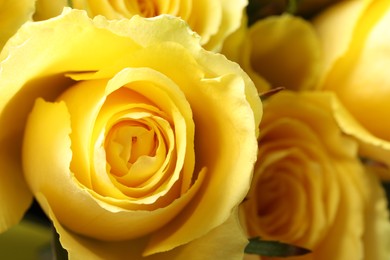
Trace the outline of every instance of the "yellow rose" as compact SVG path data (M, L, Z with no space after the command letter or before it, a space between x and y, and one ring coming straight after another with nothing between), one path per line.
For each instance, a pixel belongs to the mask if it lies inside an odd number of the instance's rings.
M347 133L358 137L362 142L362 154L384 162L390 166L390 122L389 118L390 100L390 77L387 69L390 65L390 34L389 30L390 18L390 1L361 1L345 1L331 7L314 20L314 25L319 35L323 48L325 63L320 82L319 89L334 91L347 109L359 123L354 123L353 128L349 122L346 128Z
M90 16L103 15L109 19L114 19L129 18L134 15L139 15L145 17L152 17L164 14L168 14L179 17L186 21L192 29L201 36L201 44L207 49L215 51L220 50L226 37L235 31L240 25L242 14L247 4L247 0L188 0L170 1L172 0L162 1L155 0L149 1L136 1L134 0L126 1L88 0L72 0L72 8L87 10Z
M267 18L259 20L248 28L242 28L228 38L226 45L222 51L227 57L239 63L252 79L260 92L266 91L273 87L284 87L294 90L302 90L314 87L319 75L321 64L321 48L315 32L310 23L302 19L288 14L278 16L271 16Z
M6 42L17 30L22 24L31 19L35 9L35 0L17 0L19 1L12 0L0 0L0 51Z
M24 25L1 54L0 80L1 142L2 156L11 147L17 149L23 134L22 157L25 178L39 203L52 220L60 236L61 243L68 251L71 258L82 259L139 259L143 257L150 259L201 259L240 259L247 242L238 222L236 209L248 190L257 152L256 134L262 111L256 88L250 79L237 64L229 61L222 55L206 51L199 45L199 37L188 28L184 21L170 16L164 16L148 19L137 16L130 19L110 21L102 16L89 19L85 11L66 9L61 16L41 22ZM0 157L1 165L20 165L19 156L17 152L13 158ZM22 174L16 170L6 174L15 175Z
M388 259L390 252L390 225L386 199L382 188L375 174L366 171L357 156L357 144L355 140L343 134L333 116L332 103L337 101L332 93L316 92L302 92L301 94L285 91L272 96L264 102L264 114L260 125L259 152L252 183L247 199L242 205L250 238L259 236L264 239L281 241L311 249L312 253L295 259L305 260L312 259L319 260Z
M13 141L5 140L3 134L0 137L2 147L0 149L0 168L0 196L1 200L0 205L0 233L4 232L9 227L14 225L20 221L26 209L31 204L32 196L23 179L22 175L18 174L14 175L9 172L20 172L21 164L7 164L3 163L18 155L15 147L19 145L20 147L20 140ZM34 9L34 1L30 0L22 0L18 1L12 0L0 0L0 51L9 39L18 29L22 24L31 19ZM2 92L0 89L0 103L3 99ZM12 127L9 127L10 133L12 133Z

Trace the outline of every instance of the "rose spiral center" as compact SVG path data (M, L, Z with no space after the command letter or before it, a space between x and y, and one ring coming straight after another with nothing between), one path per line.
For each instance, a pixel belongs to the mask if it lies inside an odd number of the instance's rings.
M128 172L133 164L140 158L144 156L155 156L156 144L154 131L143 125L138 122L131 122L122 122L115 125L109 134L106 140L107 161L111 166L111 172L119 176L122 176Z
M158 15L158 9L155 2L154 1L146 0L138 0L138 6L140 14L145 17L153 17Z

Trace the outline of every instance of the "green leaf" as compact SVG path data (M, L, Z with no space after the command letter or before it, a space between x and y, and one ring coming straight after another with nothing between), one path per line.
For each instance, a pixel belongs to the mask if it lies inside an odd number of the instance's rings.
M298 256L310 253L311 251L305 248L283 243L276 241L272 241L262 240L258 237L249 239L249 243L245 249L245 253L250 254L255 254L263 256L276 257L281 257Z
M53 250L55 257L54 259L59 260L67 260L68 258L68 253L62 246L59 240L59 235L56 231L54 227L52 227L53 243L52 241Z
M297 11L300 0L289 0L287 1L286 12L293 14L297 12L295 11Z

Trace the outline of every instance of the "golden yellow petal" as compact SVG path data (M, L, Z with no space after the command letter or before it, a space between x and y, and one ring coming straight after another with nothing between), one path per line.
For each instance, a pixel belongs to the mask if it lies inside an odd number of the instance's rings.
M256 159L257 144L255 136L255 128L252 116L244 116L252 114L251 109L246 102L244 81L233 74L222 77L202 80L202 85L197 88L189 88L185 90L189 98L195 119L196 132L197 138L195 142L197 165L207 167L207 171L211 173L208 177L208 184L202 186L197 196L174 222L154 235L147 249L146 254L169 250L204 235L207 231L216 227L226 220L230 213L231 208L241 202L249 187L250 175L253 165ZM225 191L234 189L235 193L227 197ZM223 109L229 106L229 110ZM243 172L249 174L244 176ZM234 140L230 137L234 135ZM241 124L237 125L238 120Z
M63 8L67 6L70 1L66 0L36 0L36 10L33 17L35 21L43 20L51 18L61 14L63 10Z
M365 209L365 205L364 201L366 197L366 192L363 181L364 177L364 173L361 165L356 162L343 161L343 162L335 165L337 181L340 191L340 196L337 213L330 227L327 231L327 235L319 246L315 252L314 259L358 259L363 257L364 253L363 244L361 239L364 231L364 219L363 214Z
M150 36L155 35L162 40L167 40L172 37L193 50L200 48L197 44L197 38L187 28L184 22L167 18L156 19L166 21L159 24L170 32L175 26L180 28L178 33L161 33L149 22L139 19L132 21L124 21L109 23L105 22L101 19L93 22L88 19L85 12L67 9L61 17L37 23L28 23L19 31L17 37L13 37L0 55L1 61L1 81L0 85L2 92L0 105L1 117L1 125L8 125L0 129L0 146L5 148L9 146L6 142L15 142L12 147L19 149L22 138L22 133L27 115L31 109L35 98L41 96L53 100L66 88L74 83L60 74L69 71L92 71L105 66L119 59L124 54L140 47L130 39L121 35L128 36L145 25L145 30L141 29L137 41L147 44L153 44L156 40ZM15 178L15 186L24 185L21 179L21 170L19 166L19 150L12 154L5 151L1 153L15 158L3 157L3 168L14 172L10 178ZM12 206L19 213L12 213L20 217L23 213L21 208L26 208L31 198L28 192L23 192L13 198L22 200L13 204L21 206L18 210L16 206ZM42 39L52 44L43 46ZM108 29L102 29L97 27L110 27L114 33ZM7 194L14 194L6 188ZM96 40L90 45L91 38ZM128 28L132 28L129 33ZM72 35L77 37L67 37Z
M32 195L23 177L20 160L20 156L17 149L20 145L20 142L14 142L15 139L11 139L7 140L2 140L0 148L0 163L1 167L0 176L0 233L2 233L20 221L30 205L32 201Z
M387 207L388 202L385 193L377 176L378 174L367 168L366 177L366 184L369 191L369 195L365 212L365 222L363 239L364 243L364 251L365 259L371 259L386 260L390 254L390 230L389 211Z
M154 211L142 210L128 210L107 204L91 191L81 184L74 176L69 169L72 155L70 148L70 119L65 103L48 103L39 99L36 103L27 123L25 137L23 159L26 178L35 195L41 193L56 216L63 225L82 234L88 235L103 240L121 240L140 236L164 226L168 221L175 217L197 192L205 175L201 172L197 180L188 192L166 207ZM43 207L45 211L49 212L48 207ZM77 212L77 218L74 217L74 212Z
M334 116L343 132L357 139L359 143L359 153L363 156L367 157L375 161L383 162L390 167L390 142L378 138L374 136L363 127L344 107L333 93L328 93L332 110L333 110ZM390 174L388 174L383 178L390 178Z

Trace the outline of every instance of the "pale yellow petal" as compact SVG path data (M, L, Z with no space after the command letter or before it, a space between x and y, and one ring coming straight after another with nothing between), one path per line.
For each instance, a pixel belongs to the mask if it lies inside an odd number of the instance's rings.
M198 1L193 1L192 6L191 15L187 21L192 30L198 33L201 37L201 44L204 44L208 42L211 36L215 34L219 30L220 22L222 18L222 9L221 5L219 1L197 0Z
M390 126L390 122L388 118L390 91L387 87L390 83L387 72L385 68L389 66L389 61L386 57L390 56L390 50L389 46L390 38L387 28L390 18L390 2L386 1L362 1L358 3L365 8L356 10L360 15L354 25L351 35L351 40L345 53L336 60L325 77L321 88L334 91L348 111L370 132L377 137L390 142L390 135L388 130ZM341 16L348 9L341 9ZM334 39L325 39L328 41ZM375 113L372 112L374 108Z
M348 49L351 39L354 27L364 7L363 1L340 1L340 2L331 6L317 16L312 22L319 38L321 42L323 65L321 76L318 84L321 85L324 78L332 67L335 61L342 56ZM332 39L338 39L336 40L330 40Z

